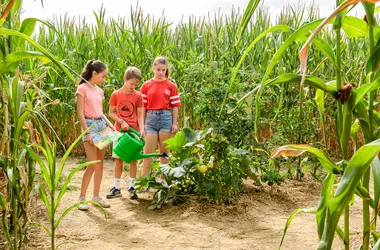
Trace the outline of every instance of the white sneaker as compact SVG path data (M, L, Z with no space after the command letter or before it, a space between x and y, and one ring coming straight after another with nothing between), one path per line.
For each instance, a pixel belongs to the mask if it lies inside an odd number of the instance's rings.
M89 208L88 204L86 204L82 203L83 202L86 200L85 197L80 197L79 199L79 203L81 203L83 204L80 204L78 207L78 209L82 211L86 211L90 209Z
M105 201L101 198L98 196L94 197L93 197L92 201L97 202L104 208L108 208L110 207L110 203L109 203Z

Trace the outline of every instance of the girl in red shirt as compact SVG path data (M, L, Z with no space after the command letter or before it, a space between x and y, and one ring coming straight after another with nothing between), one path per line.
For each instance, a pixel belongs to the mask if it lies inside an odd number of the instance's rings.
M143 111L143 117L145 117L145 137L146 143L144 149L145 154L154 153L157 143L159 143L160 154L164 153L168 154L168 150L163 142L171 137L175 133L178 131L178 126L177 122L178 118L178 108L181 104L179 94L176 85L168 80L169 76L169 63L167 58L163 56L159 56L154 60L153 67L154 77L143 84L140 91L143 97L144 110ZM145 158L143 161L143 174L146 174L150 172L149 166L152 162L152 158ZM162 164L168 163L168 160L161 157L159 162Z

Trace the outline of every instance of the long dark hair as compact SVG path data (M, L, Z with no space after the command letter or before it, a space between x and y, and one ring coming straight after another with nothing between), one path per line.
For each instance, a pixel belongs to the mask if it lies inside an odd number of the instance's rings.
M83 69L81 74L81 78L78 81L79 84L81 84L85 82L90 80L94 71L98 73L102 72L103 70L107 69L107 66L102 62L98 60L92 60L88 61Z

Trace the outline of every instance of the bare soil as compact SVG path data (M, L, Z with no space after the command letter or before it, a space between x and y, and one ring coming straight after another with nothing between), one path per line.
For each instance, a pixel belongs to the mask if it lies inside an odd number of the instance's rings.
M81 249L85 250L104 249L112 250L127 249L246 249L271 250L279 248L286 222L292 212L298 208L317 207L321 188L321 181L305 178L301 181L290 180L275 188L264 186L259 187L254 185L252 181L248 180L244 192L237 197L232 204L224 205L218 205L205 202L199 203L195 199L191 199L180 205L166 205L158 210L147 210L155 191L138 193L140 199L130 200L127 194L128 182L128 175L122 181L122 197L110 200L111 208L106 209L107 219L99 208L91 205L89 211L85 212L75 209L66 216L57 230L56 244L67 242L58 249ZM316 249L319 244L314 213L300 213L293 220L288 230L281 249ZM71 190L67 191L56 214L61 215L64 210L78 201L79 189L83 172L78 172L70 184ZM29 240L28 249L50 249L50 240L46 232L39 228L34 227L29 232ZM354 217L351 221L352 245L359 245L361 216L360 204L355 204L351 213ZM104 167L104 173L101 191L103 198L113 185L114 163L112 159L106 159ZM41 200L37 199L33 203L33 220L48 226L48 220ZM66 177L77 164L78 158L72 158L67 161L64 173ZM333 249L343 249L343 244L337 237L334 242ZM92 182L87 193L88 198L92 198Z

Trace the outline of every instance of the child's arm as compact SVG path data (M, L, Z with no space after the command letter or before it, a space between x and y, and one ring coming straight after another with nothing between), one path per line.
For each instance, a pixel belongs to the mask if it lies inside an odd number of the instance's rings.
M137 117L138 123L140 130L140 135L143 136L144 136L145 132L144 117L145 119L145 107L138 107L137 110Z
M121 118L119 118L116 112L116 106L114 106L110 105L109 112L109 114L110 118L116 122L119 122L121 124L121 128L124 130L128 130L129 129L129 125Z
M173 107L172 110L172 116L173 120L172 129L172 133L174 133L178 132L178 123L177 125L178 121L177 122L178 118L178 107Z
M114 126L104 114L103 113L103 117L105 121L107 126L108 126L112 129L115 130L115 127Z

